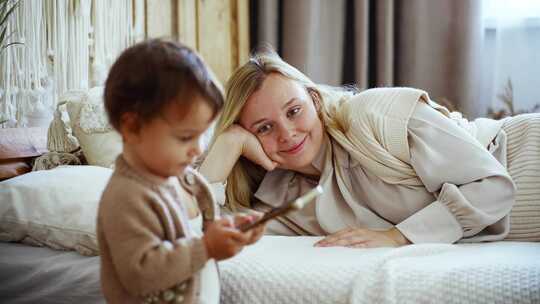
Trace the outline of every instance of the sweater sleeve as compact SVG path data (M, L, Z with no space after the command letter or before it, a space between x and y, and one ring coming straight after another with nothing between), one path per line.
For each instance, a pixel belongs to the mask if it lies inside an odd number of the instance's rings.
M509 225L507 217L514 202L515 186L507 171L488 150L475 141L470 135L451 120L424 103L418 103L409 122L408 129L409 144L411 156L411 165L428 191L433 193L437 199L395 226L413 243L437 242L452 243L459 241L477 241L502 239L508 233Z
M203 240L197 237L181 238L172 241L168 240L159 216L160 209L165 207L160 204L159 198L153 198L150 194L134 190L132 191L116 191L112 196L105 196L101 203L98 223L108 246L113 265L122 285L133 295L143 295L169 288L188 279L205 265L208 257Z

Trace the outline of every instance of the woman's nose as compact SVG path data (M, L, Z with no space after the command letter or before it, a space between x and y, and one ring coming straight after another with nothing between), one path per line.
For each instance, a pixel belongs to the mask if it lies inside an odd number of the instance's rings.
M279 126L279 136L278 140L282 143L285 143L289 141L296 136L294 135L296 134L294 125L290 124L286 124L286 125Z

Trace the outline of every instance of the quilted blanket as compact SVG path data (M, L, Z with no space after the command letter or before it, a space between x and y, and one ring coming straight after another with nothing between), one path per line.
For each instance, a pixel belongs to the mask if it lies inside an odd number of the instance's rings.
M337 247L327 248L312 247L319 237L293 237L265 236L256 244L247 248L234 258L220 263L221 287L221 303L412 303L540 303L540 243L512 242L449 245L441 244L412 245L399 248L354 249Z

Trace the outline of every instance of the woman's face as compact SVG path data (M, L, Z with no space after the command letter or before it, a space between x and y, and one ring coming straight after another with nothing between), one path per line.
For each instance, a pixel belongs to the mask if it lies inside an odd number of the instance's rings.
M304 87L296 82L276 73L272 73L266 77L260 89L250 96L240 115L240 125L256 136L260 142L266 154L282 168L307 173L312 172L311 163L316 156L321 146L323 138L323 127L313 100Z

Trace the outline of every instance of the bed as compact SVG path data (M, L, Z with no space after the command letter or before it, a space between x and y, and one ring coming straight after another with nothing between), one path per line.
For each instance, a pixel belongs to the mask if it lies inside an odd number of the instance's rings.
M221 299L223 303L540 303L540 243L516 242L497 242L481 244L463 244L457 245L435 244L411 245L399 248L355 249L337 247L331 248L316 248L311 245L320 238L308 237L291 237L265 236L256 246L248 247L236 257L220 264L222 287Z
M84 304L105 303L101 291L99 273L99 257L83 256L76 252L55 250L45 247L36 247L18 243L5 243L0 243L0 298L3 303L72 303Z
M319 237L302 237L265 236L258 243L245 249L236 257L219 263L221 283L221 303L481 303L540 303L540 243L524 242L501 242L451 245L437 244L411 245L397 248L354 249L337 247L331 248L312 247ZM15 176L0 183L0 303L104 303L99 280L99 261L95 231L95 216L100 195L113 170L103 167L86 165L82 166L61 166L55 169L32 172L11 171ZM28 147L12 151L34 151L35 155L22 157L11 152L0 155L3 163L21 162L28 163L26 157L35 157L44 151L35 141L23 141ZM0 136L0 151L7 151L1 144L6 137Z
M440 303L540 303L540 244L523 242L500 242L481 244L447 245L413 245L395 249L386 248L370 249L328 248L316 248L311 245L319 238L309 237L294 237L264 236L256 245L247 248L234 258L219 264L222 288L221 303ZM99 257L83 256L75 252L61 251L13 243L0 243L0 299L6 303L90 303L104 303L99 284Z

